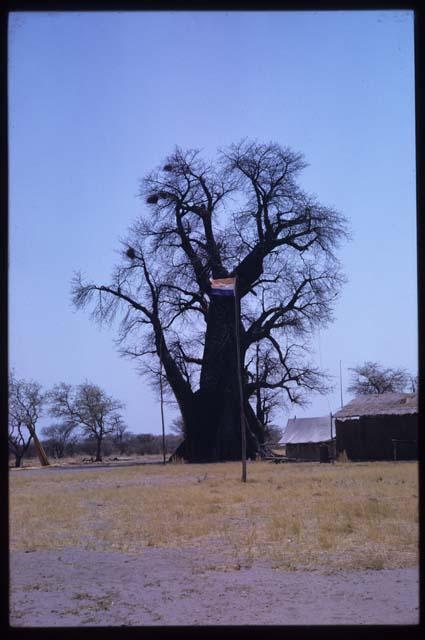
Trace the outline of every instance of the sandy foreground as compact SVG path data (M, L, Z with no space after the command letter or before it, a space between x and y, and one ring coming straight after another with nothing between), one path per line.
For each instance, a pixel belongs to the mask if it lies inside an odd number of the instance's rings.
M214 549L207 550L197 547L187 547L183 549L148 548L139 556L68 548L55 551L11 552L10 567L11 577L10 622L13 627L188 625L276 625L417 624L419 620L418 570L414 568L332 572L328 574L322 571L286 571L275 569L264 561L253 561L251 566L238 569L221 564L219 555L214 555Z

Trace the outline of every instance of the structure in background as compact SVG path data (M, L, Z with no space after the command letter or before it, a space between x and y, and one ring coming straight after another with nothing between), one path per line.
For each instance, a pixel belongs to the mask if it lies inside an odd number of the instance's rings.
M336 444L337 456L346 455L349 460L408 460L417 459L418 398L416 393L383 393L385 394L365 395L357 397L335 414Z
M321 461L325 462L335 458L335 429L334 420L329 415L322 417L298 418L288 419L287 425L279 442L279 446L285 447L287 457L301 460L312 461Z

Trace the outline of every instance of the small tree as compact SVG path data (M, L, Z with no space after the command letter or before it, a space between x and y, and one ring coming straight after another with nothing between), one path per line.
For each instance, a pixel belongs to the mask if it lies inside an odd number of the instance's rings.
M410 392L415 393L417 392L418 388L418 376L416 375L409 375L409 382Z
M401 368L394 369L390 368L384 368L381 364L374 362L368 361L363 364L350 369L352 373L351 378L351 382L347 389L350 392L356 395L376 394L380 394L388 392L402 392L407 389L412 378L406 370Z
M28 449L32 439L32 435L24 425L18 421L9 418L8 435L9 449L15 457L15 467L19 468L21 466L23 457Z
M47 465L48 461L44 451L39 443L36 431L36 426L42 413L43 407L45 403L45 395L40 384L34 381L27 381L17 378L12 371L9 377L9 410L8 439L10 447L15 456L15 466L20 467L24 456L28 449L32 440L34 441L39 458L42 465Z
M169 426L169 429L171 433L177 436L182 439L184 438L184 422L182 416L177 416L179 417L174 418Z
M96 441L96 461L102 461L102 442L105 435L113 433L118 421L121 420L120 414L123 404L109 396L98 386L87 381L75 387L65 383L61 383L55 386L49 394L51 413L54 417L60 418L76 427L80 428L85 436Z
M281 363L275 358L272 350L257 343L252 359L248 361L245 373L247 381L246 390L258 420L264 427L265 444L281 439L280 430L274 423L277 410L287 406L296 398L296 403L302 406L308 405L308 401L301 389L298 395L294 389L291 396L283 396L283 391L279 381ZM315 371L305 363L302 374L304 378L303 384L305 388L315 388ZM326 375L322 374L322 392L330 390L326 385Z
M267 427L267 432L266 430L267 438L267 443L269 446L273 446L277 445L282 437L283 429L274 424L269 424Z
M160 449L154 435L149 433L150 434L138 434L135 436L137 444L137 448L136 450L138 454L143 455L148 454L146 455L152 454L159 453Z
M124 454L126 450L128 445L128 441L127 437L130 433L127 428L127 426L120 415L115 415L113 418L113 424L112 441L114 445L118 447L119 452L120 456Z
M70 441L76 425L73 423L64 422L64 423L53 424L42 429L42 434L47 439L46 446L50 448L55 458L64 458L66 448Z

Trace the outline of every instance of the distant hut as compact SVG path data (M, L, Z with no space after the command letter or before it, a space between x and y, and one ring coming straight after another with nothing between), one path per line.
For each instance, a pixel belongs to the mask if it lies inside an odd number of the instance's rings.
M383 394L364 395L357 397L335 414L336 444L337 455L344 454L351 460L409 460L417 458L417 441L418 405L417 394L411 393L387 393Z
M298 418L288 419L287 425L279 442L279 446L284 446L286 450L286 457L309 461L318 461L327 457L332 459L335 455L335 429L334 422L329 415L324 417L320 417Z

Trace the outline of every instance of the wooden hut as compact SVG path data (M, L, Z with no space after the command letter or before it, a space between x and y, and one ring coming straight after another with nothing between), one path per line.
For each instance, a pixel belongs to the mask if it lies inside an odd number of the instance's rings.
M406 460L417 459L417 445L418 407L417 394L411 393L387 393L358 396L335 414L336 446L337 455L346 455L349 460Z
M287 458L295 458L300 460L313 461L323 460L323 451L327 449L329 458L333 458L335 454L335 429L334 422L330 416L318 417L298 418L288 419L287 425L279 442L279 446L284 446Z

